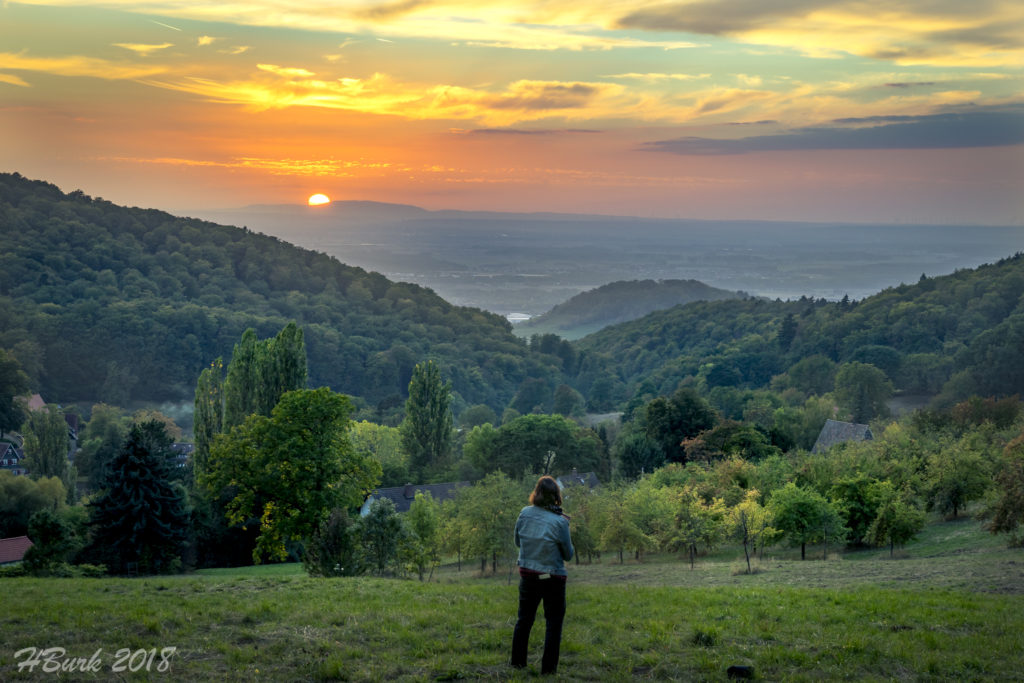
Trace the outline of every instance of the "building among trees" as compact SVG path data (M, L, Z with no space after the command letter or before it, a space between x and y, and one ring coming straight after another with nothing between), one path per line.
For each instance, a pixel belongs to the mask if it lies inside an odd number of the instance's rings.
M836 444L851 441L862 441L873 440L873 435L868 425L827 419L812 449L812 453L823 453Z

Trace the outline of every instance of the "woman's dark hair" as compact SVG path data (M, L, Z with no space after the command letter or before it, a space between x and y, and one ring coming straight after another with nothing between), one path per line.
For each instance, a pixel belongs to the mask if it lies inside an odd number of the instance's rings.
M560 489L555 479L546 475L539 478L532 493L529 498L531 505L542 507L548 507L561 505L562 499Z

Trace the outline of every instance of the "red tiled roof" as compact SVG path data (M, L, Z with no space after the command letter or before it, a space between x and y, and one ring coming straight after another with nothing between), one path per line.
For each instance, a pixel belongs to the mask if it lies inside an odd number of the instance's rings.
M0 539L0 564L16 562L21 561L27 551L33 544L31 540L26 536L20 536L10 538Z

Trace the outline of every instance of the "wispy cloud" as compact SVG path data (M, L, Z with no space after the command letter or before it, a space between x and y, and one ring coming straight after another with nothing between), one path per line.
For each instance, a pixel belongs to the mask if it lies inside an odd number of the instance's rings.
M165 72L166 68L159 65L142 65L118 63L103 59L81 56L55 57L36 57L23 53L0 53L0 70L19 70L48 73L63 76L81 76L99 78L109 80L139 79L155 76Z
M156 52L172 47L173 43L151 44L127 43L114 43L113 45L136 53L144 57Z
M686 137L648 143L643 149L686 155L718 155L763 152L822 150L940 149L1007 146L1024 144L1024 106L917 116L896 115L837 119L828 126L800 128L783 134L746 137L737 139L715 139L700 137Z

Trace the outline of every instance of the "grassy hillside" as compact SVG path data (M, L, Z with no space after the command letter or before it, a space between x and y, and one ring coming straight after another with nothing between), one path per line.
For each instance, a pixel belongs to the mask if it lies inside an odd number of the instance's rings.
M572 566L559 680L726 680L725 669L734 663L752 666L760 680L1013 680L1024 668L1024 576L1020 551L1003 549L969 520L929 525L920 541L890 560L886 551L849 554L840 559L799 562L783 551L762 562L762 572L751 576L732 573L739 552L735 547L700 561L694 571L676 556ZM41 676L18 671L14 653L25 647L64 647L69 656L88 657L101 648L102 678L109 676L117 649L157 651L150 670L131 675L132 680L248 680L530 680L537 672L543 625L539 620L532 638L531 668L515 675L506 665L516 605L516 585L505 572L482 578L472 571L447 568L435 582L368 578L323 580L288 573L295 565L145 579L5 579L6 599L0 627L7 637L0 654L0 679L37 681ZM156 671L165 647L176 647L167 672ZM97 680L87 675L72 675L62 680Z
M11 349L46 399L65 403L101 400L123 406L132 401L190 401L197 374L219 355L227 358L242 332L250 326L266 339L293 319L305 328L311 382L375 402L401 402L414 365L428 357L436 360L462 400L502 408L527 377L557 377L559 360L531 353L503 318L480 310L455 307L425 288L387 280L384 276L344 265L337 260L245 229L174 216L160 211L123 207L78 192L64 193L51 184L0 173L0 236L3 242L4 266L0 270L0 348Z
M514 332L522 337L537 334L554 333L566 339L575 340L608 326L637 319L650 312L696 301L710 301L726 299L745 298L745 294L716 288L694 280L644 280L614 282L579 294L542 315L515 325Z

